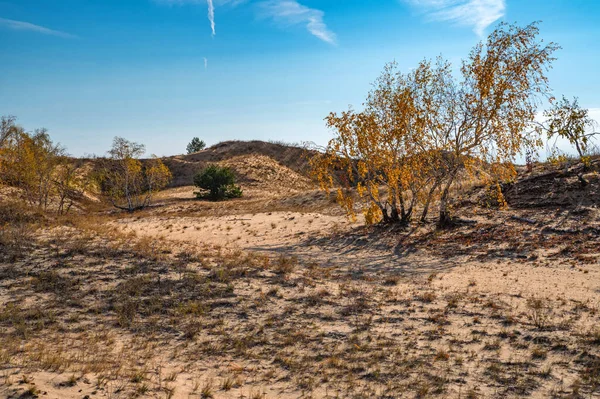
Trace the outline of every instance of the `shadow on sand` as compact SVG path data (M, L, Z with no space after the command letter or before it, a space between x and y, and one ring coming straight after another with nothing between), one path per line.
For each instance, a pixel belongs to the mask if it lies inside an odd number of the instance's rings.
M414 230L385 229L382 233L381 228L357 228L347 234L335 234L330 237L308 238L297 244L291 245L267 245L247 248L251 251L296 257L304 264L315 263L332 269L337 273L348 274L354 277L385 275L418 276L446 271L461 264L456 259L434 256L421 246L430 237L431 233L416 235Z

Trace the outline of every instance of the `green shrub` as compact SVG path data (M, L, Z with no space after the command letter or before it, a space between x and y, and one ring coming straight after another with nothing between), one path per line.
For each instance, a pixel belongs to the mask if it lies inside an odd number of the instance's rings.
M195 192L198 198L207 198L215 201L230 198L236 198L241 197L243 193L240 187L235 184L235 175L229 168L212 165L203 170L194 177L194 185L204 191Z

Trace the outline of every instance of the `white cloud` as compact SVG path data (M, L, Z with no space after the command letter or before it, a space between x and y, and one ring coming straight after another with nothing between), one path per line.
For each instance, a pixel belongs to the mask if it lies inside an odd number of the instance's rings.
M329 30L324 21L324 12L320 10L307 7L299 3L298 0L261 0L257 4L260 15L265 18L269 18L279 23L289 25L305 25L307 30L313 35L321 40L331 44L336 44L336 34ZM208 18L210 23L212 35L216 36L215 19L215 8L221 6L227 5L233 7L249 2L251 0L154 0L156 3L176 6L207 3L208 7Z
M590 108L588 109L590 118L594 119L596 122L600 123L600 108Z
M208 67L208 59L205 57L203 58L204 62L204 65L205 71Z
M336 35L328 29L324 21L324 12L320 10L307 7L301 4L296 0L269 0L259 3L262 16L272 19L277 22L290 25L305 24L308 31L317 38L331 44L336 44Z
M212 37L216 35L215 10L215 6L230 5L234 7L240 4L247 2L249 0L153 0L159 4L164 4L172 6L179 6L191 4L194 5L206 3L208 7L208 17L210 24Z
M173 6L191 5L206 4L208 0L154 0L155 3L168 5ZM250 0L213 0L215 6L219 6L226 5L237 6Z
M459 25L472 27L474 32L479 36L483 36L485 29L496 21L504 16L506 8L505 0L403 0L407 3L428 15L433 20L447 21L455 23Z
M208 18L210 22L212 34L212 36L216 36L215 26L215 22L214 7L213 0L207 0L208 8Z
M35 32L47 35L55 36L65 38L76 38L76 36L60 31L54 30L27 22L8 19L0 18L0 26L8 29L20 31L28 31Z

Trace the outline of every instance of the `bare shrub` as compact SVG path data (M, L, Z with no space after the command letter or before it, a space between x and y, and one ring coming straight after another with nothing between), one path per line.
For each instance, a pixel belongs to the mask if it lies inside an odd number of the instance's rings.
M33 238L34 229L31 224L23 223L19 223L14 225L6 225L0 228L0 251L4 257L10 261L14 261L25 256L30 248Z
M551 311L551 304L549 298L542 298L532 297L527 300L526 304L528 311L528 316L531 321L537 328L542 329L548 327L550 321Z

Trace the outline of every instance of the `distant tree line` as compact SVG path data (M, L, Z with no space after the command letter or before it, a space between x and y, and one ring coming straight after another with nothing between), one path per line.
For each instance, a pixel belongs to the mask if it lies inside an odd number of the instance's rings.
M0 118L0 183L20 189L22 199L31 206L46 211L51 205L55 205L56 211L61 214L69 212L74 202L81 199L88 184L83 172L84 162L70 158L63 147L53 142L45 129L38 129L33 132L27 132L21 127L16 124L16 118L11 116Z
M27 132L20 126L16 124L16 117L7 116L0 118L0 184L18 189L16 197L29 205L44 211L51 209L60 214L68 213L74 204L84 199L86 191L97 191L113 205L121 210L134 211L148 206L154 193L166 186L171 178L171 173L161 160L155 157L143 162L139 158L144 152L144 146L118 137L114 139L113 145L106 158L87 160L70 157L62 145L54 143L45 129L38 129L32 132Z

